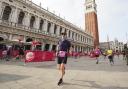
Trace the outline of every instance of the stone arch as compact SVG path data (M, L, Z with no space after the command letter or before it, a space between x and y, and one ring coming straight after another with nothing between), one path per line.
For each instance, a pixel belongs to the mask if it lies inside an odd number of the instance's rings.
M4 41L4 38L2 37L0 37L0 41Z
M34 26L35 20L35 16L31 16L30 23L30 28L33 28Z
M2 20L4 20L8 21L11 13L12 9L10 6L6 6L3 13Z
M44 20L42 19L41 18L40 23L39 30L43 30L42 29L44 23Z
M62 27L60 27L60 31L59 33L61 36L62 31Z
M26 44L25 46L25 50L31 50L32 48L31 41L32 43L33 39L31 37L27 37L26 40L27 43L31 42L30 43L31 44Z
M54 30L54 34L56 34L57 30L56 32L57 28L57 25L55 23Z
M3 33L0 33L0 41L3 41L8 39L8 38L7 34Z
M26 42L32 42L34 40L32 38L28 38L27 37Z
M23 21L25 14L22 10L19 14L18 20L18 24L23 24Z
M47 32L50 32L51 24L49 21L48 25Z

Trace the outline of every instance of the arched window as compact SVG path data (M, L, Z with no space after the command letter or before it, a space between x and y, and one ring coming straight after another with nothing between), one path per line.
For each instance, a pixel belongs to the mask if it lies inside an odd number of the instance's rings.
M42 29L43 26L44 22L41 18L40 23L39 30L43 30Z
M55 25L54 28L54 34L56 34L57 25Z
M77 32L75 38L77 41Z
M0 41L3 41L5 39L1 37L0 36Z
M26 42L32 42L34 40L32 38L28 38L27 37Z
M72 37L74 40L74 32L72 32Z
M62 27L60 27L60 36L62 32Z
M30 23L30 28L33 28L34 27L35 17L33 16L31 16Z
M4 20L8 21L12 10L10 6L6 6L3 13L2 20Z
M18 18L18 24L22 24L23 22L23 18L24 20L25 13L21 11Z
M50 32L51 24L49 21L48 25L47 32Z
M67 33L67 29L66 28L64 32Z

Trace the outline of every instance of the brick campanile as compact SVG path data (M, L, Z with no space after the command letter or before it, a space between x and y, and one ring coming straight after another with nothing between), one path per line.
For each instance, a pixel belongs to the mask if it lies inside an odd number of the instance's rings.
M94 48L97 46L99 46L99 38L98 25L97 14L97 10L96 6L97 8L95 1L96 0L86 0L85 5L85 31L93 36L94 40Z

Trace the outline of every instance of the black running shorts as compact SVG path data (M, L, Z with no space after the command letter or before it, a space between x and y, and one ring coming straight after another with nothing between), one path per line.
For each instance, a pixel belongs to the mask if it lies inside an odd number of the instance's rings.
M67 56L63 57L58 57L57 59L57 63L60 64L67 64Z

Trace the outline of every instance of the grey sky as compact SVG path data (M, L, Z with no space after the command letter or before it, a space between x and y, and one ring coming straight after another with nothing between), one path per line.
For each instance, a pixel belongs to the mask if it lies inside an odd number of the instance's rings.
M128 0L96 0L98 13L99 32L100 37L100 41L107 41L107 34L109 35L109 39L112 40L114 40L116 37L120 41L126 42L126 31L128 34L128 23L127 25L128 19ZM85 21L84 12L85 8L84 7L85 0L31 0L34 2L39 5L40 1L42 3L42 7L45 8L47 8L48 7L51 12L55 11L55 14L59 15L60 12L60 15L63 19L65 16L66 20L67 20L76 25L84 29L84 19Z

